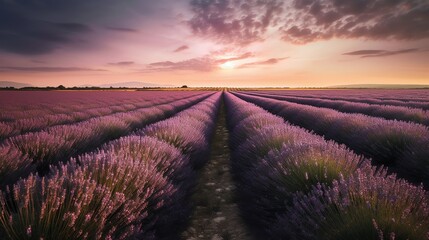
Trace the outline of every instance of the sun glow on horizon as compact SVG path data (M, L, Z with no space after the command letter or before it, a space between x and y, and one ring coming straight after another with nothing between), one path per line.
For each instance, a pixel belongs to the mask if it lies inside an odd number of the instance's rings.
M221 64L218 66L222 69L228 70L233 69L236 67L234 63L230 61L228 61L226 62Z

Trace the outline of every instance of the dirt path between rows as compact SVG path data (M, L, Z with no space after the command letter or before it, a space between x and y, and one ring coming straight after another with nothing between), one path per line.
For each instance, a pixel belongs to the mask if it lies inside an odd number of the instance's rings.
M239 210L236 201L235 192L235 188L230 170L230 151L228 145L228 140L229 134L226 125L226 114L224 104L222 104L218 117L213 141L212 141L210 158L206 165L201 169L196 188L192 200L195 207L188 228L183 232L181 236L183 240L226 240L235 239L244 240L251 239L250 235L243 221L239 215Z

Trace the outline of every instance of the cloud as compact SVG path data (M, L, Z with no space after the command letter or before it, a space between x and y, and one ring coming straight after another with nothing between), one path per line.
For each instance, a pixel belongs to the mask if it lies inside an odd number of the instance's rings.
M77 67L27 67L7 66L3 66L5 67L0 67L0 70L4 71L23 72L101 72L106 71L108 70L100 69L83 68Z
M322 0L318 1L308 0L293 0L287 1L267 0L263 1L259 0L191 0L192 17L187 22L194 34L208 38L223 44L243 46L266 39L269 33L276 32L282 40L296 44L304 44L321 40L326 40L334 38L351 39L359 38L377 40L417 40L429 37L429 1L425 0ZM270 34L271 37L277 34Z
M101 41L110 41L111 39L106 36L106 32L102 31L97 31L97 26L104 26L113 31L128 32L130 33L138 31L128 26L131 23L141 22L147 19L158 20L167 17L160 14L162 8L167 2L167 0L154 1L146 1L132 0L128 1L106 0L75 0L71 1L67 0L0 0L0 51L18 54L26 56L33 55L49 54L59 49L69 49L73 50L103 45Z
M46 64L46 61L44 61L35 59L30 61L33 63L40 64Z
M90 32L91 30L92 29L88 26L83 24L77 23L56 23L54 24L61 28L65 30L67 30L73 32L79 33Z
M219 65L228 62L240 60L252 57L253 53L247 52L236 57L222 58L215 58L209 55L202 57L189 59L187 60L175 62L170 61L166 61L150 63L145 71L151 71L149 72L160 71L166 71L185 70L190 71L209 72L214 70L219 69Z
M244 53L236 57L225 58L216 60L217 65L218 64L222 64L226 62L241 60L249 58L253 56L254 56L254 54L250 52L245 52L247 53Z
M412 40L429 38L429 2L426 0L325 0L318 1L300 0L294 0L292 4L290 13L286 18L280 30L282 34L282 39L288 42L299 44L303 44L320 40L325 40L333 38L358 38L378 40Z
M137 29L122 27L115 27L109 26L105 28L109 30L122 32L135 33L139 31Z
M180 52L188 49L190 48L186 45L183 45L179 47L174 50L173 52Z
M195 34L213 39L218 42L243 46L258 41L262 41L269 27L276 25L283 11L282 4L283 1L277 0L266 0L264 1L256 0L192 0L190 4L193 15L187 23Z
M152 71L165 71L186 70L204 72L208 72L212 71L217 68L217 64L216 64L215 60L212 59L208 57L203 57L199 58L194 58L182 61L175 62L169 61L160 62L156 62L149 64L149 68L145 70Z
M359 50L357 51L349 52L342 54L345 55L376 55L381 54L386 52L386 50Z
M268 65L272 65L276 64L281 61L286 59L288 58L272 58L262 61L251 62L240 65L239 68L246 68L255 66Z
M135 62L131 61L119 61L121 62L116 62L108 63L108 65L119 66L129 66L135 64Z
M405 49L393 51L383 50L362 50L344 53L343 55L347 55L360 56L363 58L374 57L383 57L395 55L410 53L419 51L420 50L416 48L412 48L410 49Z
M168 71L183 70L204 72L208 72L216 70L220 68L219 65L229 62L247 59L252 57L255 55L251 52L247 52L235 57L233 57L216 59L212 57L208 56L198 58L194 58L182 61L175 62L169 61L157 62L151 63L145 71L151 71L149 72L158 71ZM238 68L245 68L264 65L273 65L287 58L271 58L266 60L246 63L238 66Z
M59 22L36 19L30 17L24 14L17 14L6 7L7 4L3 0L0 4L0 50L25 55L37 55L51 52L66 45L73 45L75 46L85 44L84 36L92 32L91 28L85 24L74 22Z

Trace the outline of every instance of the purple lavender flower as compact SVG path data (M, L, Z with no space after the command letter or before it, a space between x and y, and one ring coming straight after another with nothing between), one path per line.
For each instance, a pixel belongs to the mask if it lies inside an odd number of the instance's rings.
M269 125L281 124L285 121L281 118L268 113L259 113L250 116L242 120L234 127L234 131L231 135L231 147L235 147L241 143L245 139L254 134L259 130Z
M181 151L169 144L152 137L128 136L119 139L108 144L103 147L104 151L109 152L109 154L113 154L133 159L135 161L140 161L152 166L165 177L169 179L174 183L178 184L182 184L192 178L194 174L193 174L189 160L189 158L182 155Z
M387 176L385 172L371 173L358 171L352 176L335 181L331 187L321 186L315 187L313 191L306 195L298 195L293 206L289 208L288 212L279 218L278 222L272 231L273 239L279 239L285 236L292 236L292 239L379 239L383 234L385 238L394 236L395 239L426 239L429 233L429 209L428 194L421 186L417 187L397 178L393 175Z
M274 95L266 93L251 93L256 96L268 97L281 100L285 100L296 103L301 104L305 104L317 107L323 107L338 110L342 112L351 113L359 113L364 114L370 116L378 117L382 117L387 119L396 120L409 121L418 123L423 124L427 126L429 125L429 113L421 109L411 108L407 106L393 106L376 104L372 104L355 102L351 102L343 100L332 100L317 98L312 98L293 96L286 96Z
M360 114L348 114L325 108L321 108L260 97L243 94L236 94L242 98L258 104L283 117L290 122L314 131L328 138L344 144L359 153L371 158L375 164L384 164L388 166L401 166L401 168L395 168L398 174L414 182L429 182L429 172L427 171L429 162L425 160L429 154L426 150L429 143L429 129L419 124L408 123L394 120L387 120L379 118L371 117Z
M123 199L118 195L113 195L106 194L106 189L99 186L93 181L75 178L69 178L65 176L53 176L49 179L31 175L30 177L19 182L10 189L5 192L0 193L0 231L2 235L10 239L57 239L59 236L70 239L103 239L111 237L111 233L105 227L109 220L109 216L113 215L123 204Z
M24 155L17 149L9 145L4 146L0 147L0 189L7 185L16 182L20 177L25 177L35 170L35 165L33 164L31 159Z

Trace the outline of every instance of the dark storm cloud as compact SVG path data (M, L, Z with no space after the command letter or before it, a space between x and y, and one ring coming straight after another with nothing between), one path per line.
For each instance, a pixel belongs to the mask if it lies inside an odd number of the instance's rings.
M286 58L270 58L270 59L262 61L259 61L247 63L240 65L239 68L245 68L257 66L266 65L272 65L276 64L285 59L288 59Z
M106 71L108 70L100 69L83 68L75 67L27 67L7 66L3 66L5 67L0 67L0 71L6 72L94 72L92 71L99 72Z
M411 49L406 49L393 51L383 50L362 50L345 53L342 55L348 55L361 56L362 58L375 57L383 57L395 55L410 53L419 51L419 49L413 48Z
M190 48L186 45L183 45L179 47L174 50L173 52L180 52L188 49Z
M258 0L191 0L191 9L194 14L188 23L194 33L199 35L206 36L222 43L229 43L239 45L246 45L256 41L260 41L264 39L264 35L270 26L275 26L279 19L283 10L282 5L282 1L278 0L268 0L264 1Z
M429 1L425 0L322 0L318 1L310 0L294 0L289 2L285 1L265 0L267 1L255 0L248 1L240 0L191 0L191 7L193 14L188 23L195 34L202 35L222 43L244 45L263 40L269 28L279 32L283 40L289 42L297 44L303 44L319 40L324 40L334 38L350 38L412 40L429 38Z
M135 0L120 1L114 0L26 0L0 0L0 51L8 52L25 55L37 55L50 53L57 49L67 47L80 48L84 46L99 46L99 41L101 40L100 31L96 31L97 26L108 26L107 28L113 31L134 32L138 30L128 26L128 22L136 21L136 17L158 13L151 7L163 4L159 2Z
M64 45L79 45L84 43L83 36L92 31L88 25L75 22L55 22L50 20L38 19L32 18L30 15L22 14L12 11L13 9L6 8L8 4L4 2L0 2L0 50L26 55L35 55L48 53Z
M88 26L83 24L75 23L57 23L54 25L58 26L58 27L71 32L82 33L91 31L91 28Z

